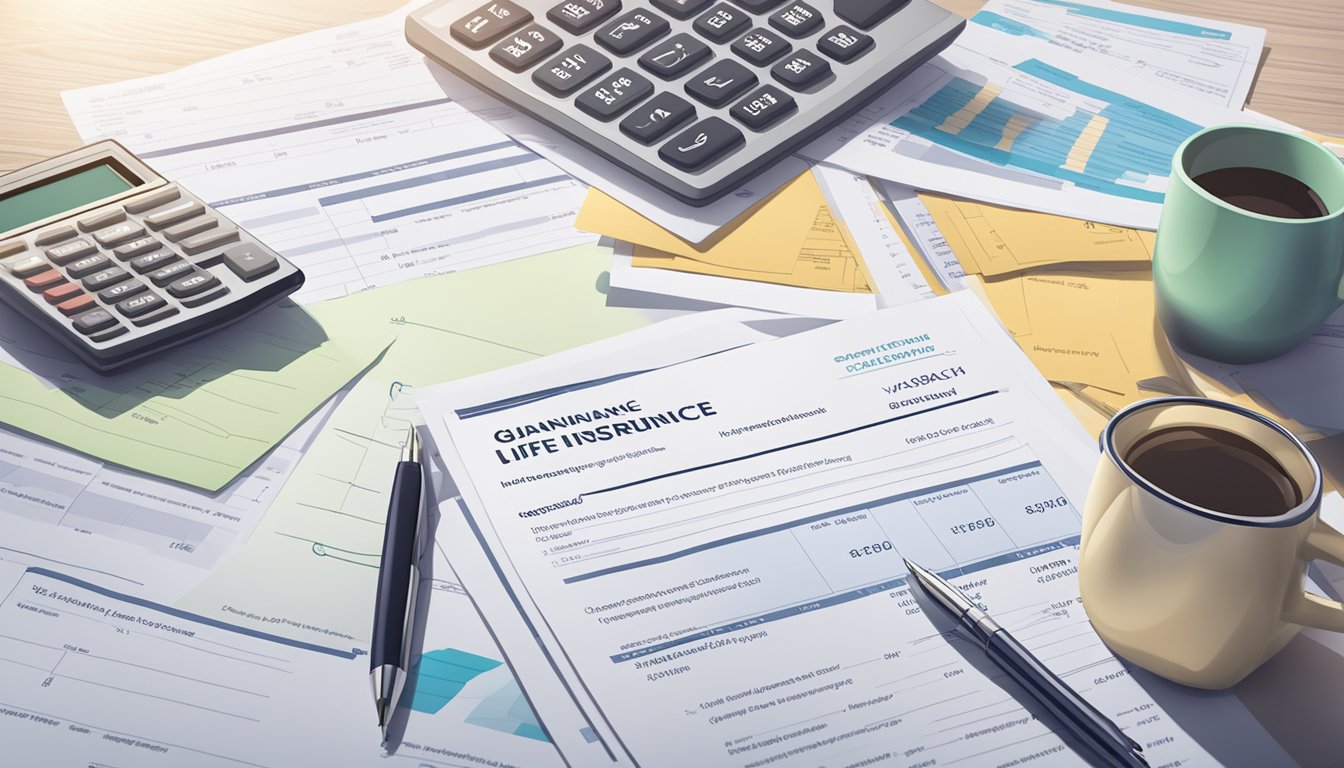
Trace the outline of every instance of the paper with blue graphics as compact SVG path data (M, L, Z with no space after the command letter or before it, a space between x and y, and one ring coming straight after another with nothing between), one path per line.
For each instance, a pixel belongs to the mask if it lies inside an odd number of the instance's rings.
M1189 98L1186 92L1157 85L1107 63L1107 57L1084 56L1032 36L1007 35L980 24L971 24L952 46L907 77L862 112L808 146L805 153L814 158L921 189L1004 205L1137 228L1156 228L1174 151L1185 138L1207 125L1248 121L1239 111Z

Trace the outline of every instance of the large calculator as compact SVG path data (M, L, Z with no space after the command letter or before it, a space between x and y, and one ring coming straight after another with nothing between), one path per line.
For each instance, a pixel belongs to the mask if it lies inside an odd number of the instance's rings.
M838 122L947 45L965 24L963 19L923 0L438 0L407 16L407 41L434 60L687 203L702 206L742 185L748 178Z
M117 142L108 139L0 176L0 298L97 370L108 371L227 325L298 289L305 279L302 272L235 224L178 185L168 182Z

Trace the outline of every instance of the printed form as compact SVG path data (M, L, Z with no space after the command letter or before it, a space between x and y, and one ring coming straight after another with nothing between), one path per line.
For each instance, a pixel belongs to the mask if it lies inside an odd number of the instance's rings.
M445 385L419 400L462 497L458 512L445 505L441 525L459 544L447 553L524 683L543 723L591 722L586 740L549 725L555 744L572 764L764 766L769 765L1076 765L1078 758L983 656L925 613L908 586L902 556L949 575L1054 669L1144 745L1153 764L1196 765L1215 761L1187 731L1180 694L1146 677L1142 683L1099 642L1080 606L1076 584L1079 510L1097 453L1053 393L973 296L963 293L901 307L644 374L565 384L544 371L528 378L533 390ZM1238 749L1273 763L1284 755L1234 698L1200 697L1204 717L1217 710L1224 733L1237 733ZM526 674L549 666L559 677ZM1158 703L1149 690L1171 693Z

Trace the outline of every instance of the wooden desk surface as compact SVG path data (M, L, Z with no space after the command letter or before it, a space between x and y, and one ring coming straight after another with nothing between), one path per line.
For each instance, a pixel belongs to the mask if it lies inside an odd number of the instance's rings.
M179 0L3 0L0 4L0 26L5 41L0 47L0 170L10 170L80 145L58 96L65 90L159 73L234 50L320 28L347 23L395 10L404 0L231 0L225 3ZM1151 7L1197 15L1212 16L1266 28L1268 51L1250 102L1253 108L1304 127L1331 134L1344 134L1344 14L1336 0L1224 0L1211 8L1207 0L1130 0ZM961 14L972 14L984 0L935 0Z

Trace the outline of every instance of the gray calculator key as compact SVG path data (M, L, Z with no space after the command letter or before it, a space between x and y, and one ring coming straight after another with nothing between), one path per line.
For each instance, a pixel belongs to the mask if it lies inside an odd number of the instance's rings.
M753 64L760 66L769 64L792 50L792 44L778 33L761 28L755 28L734 42L730 47L734 53Z
M678 19L685 19L698 12L710 4L713 0L651 0L654 6Z
M701 121L674 137L660 148L659 155L664 161L684 171L691 172L703 169L745 143L744 136L738 129L717 117L710 117Z
M126 203L123 207L129 213L138 214L160 206L177 199L182 195L178 188L170 186L164 189L136 199Z
M119 260L123 261L159 248L161 244L155 238L146 236L124 244L113 249L112 253Z
M796 38L806 37L822 27L824 19L820 11L804 2L791 2L770 16L769 21L770 25L787 35Z
M696 116L696 111L693 105L684 99L672 93L662 92L643 104L620 123L619 128L625 134L646 145L654 143Z
M473 12L453 23L450 28L451 36L473 49L479 49L494 42L508 32L518 28L532 19L531 12L507 0L495 0L482 6Z
M120 282L113 286L104 290L98 294L98 298L106 303L112 304L130 297L146 290L145 284L139 280L132 279Z
M39 255L34 254L24 257L20 257L4 264L13 276L20 279L26 278L50 268L48 261Z
M104 212L77 220L77 227L84 232L92 232L126 220L126 212L121 207L113 210Z
M515 73L524 71L561 48L563 43L558 35L538 25L534 24L507 36L491 49L490 54L491 58Z
M598 120L609 121L627 110L653 93L653 84L645 77L627 68L622 69L600 79L595 86L586 91L576 99L576 107Z
M642 48L668 32L671 26L667 20L647 10L637 9L628 12L617 18L594 35L594 39L602 46L619 55L626 55Z
M110 266L111 262L106 255L99 253L80 258L66 265L67 274L72 278L78 279Z
M27 249L27 244L22 240L12 240L0 244L0 259L19 253Z
M183 261L179 261L163 267L148 274L149 278L154 285L161 287L195 270L195 267L189 262Z
M136 318L165 306L167 302L161 297L152 293L144 293L125 300L116 305L117 311L129 318Z
M117 320L111 313L104 309L99 308L80 314L72 319L72 324L76 331L85 335L89 335L117 325Z
M218 220L211 216L202 216L177 224L160 232L164 238L174 243L218 225Z
M179 299L190 297L221 285L219 279L214 275L204 271L198 271L180 278L168 284L167 289L169 294Z
M679 33L657 44L644 53L638 60L641 67L664 80L675 79L713 56L710 47L694 36L686 33Z
M63 265L80 257L97 252L97 247L83 237L79 239L49 248L45 252L48 258L57 265Z
M70 226L59 226L45 231L37 235L33 241L36 246L42 247L66 240L76 236L78 234L74 227Z
M143 223L152 230L158 230L170 225L202 214L205 210L202 203L192 200L183 200L178 203L154 212L143 217Z
M729 113L736 119L755 132L765 130L797 109L797 105L792 96L774 84L767 84L745 97L741 102L733 106Z
M578 89L610 68L612 64L607 57L587 45L579 44L573 46L554 57L533 73L532 80L553 95L564 96Z
M246 282L252 281L277 269L279 265L278 258L253 244L240 244L224 252L223 261L236 276Z
M910 0L835 0L834 9L837 16L864 30L870 29L907 4Z
M188 255L194 255L209 249L235 241L239 239L239 232L236 227L225 226L190 237L180 242L179 247Z
M180 259L179 255L175 252L166 250L142 255L132 259L129 265L138 273L143 274L157 270Z
M143 227L133 222L122 222L97 231L92 234L95 241L103 247L110 247L131 239L144 236L146 233Z
M826 32L817 43L818 50L827 56L841 63L847 63L859 57L872 47L874 42L873 38L858 32L847 26L841 25Z
M736 61L729 59L721 59L695 75L686 82L685 89L691 96L712 107L719 107L739 96L757 83L757 76L750 70Z
M825 79L831 72L831 67L827 60L806 49L800 49L776 63L771 69L771 73L776 80L796 91L804 90Z
M617 12L621 7L621 0L565 0L547 11L547 17L570 33L577 34L589 29Z
M732 7L725 3L719 3L695 20L692 28L699 34L715 42L723 42L749 27L751 23L751 19L749 15L740 9Z
M112 266L94 273L84 278L82 282L84 288L90 291L97 291L129 278L130 274L120 267Z

